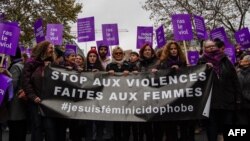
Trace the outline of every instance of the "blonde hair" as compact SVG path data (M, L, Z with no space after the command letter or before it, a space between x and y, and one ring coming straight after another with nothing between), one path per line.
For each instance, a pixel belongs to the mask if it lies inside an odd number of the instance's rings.
M164 46L162 53L160 57L160 61L164 61L168 59L170 55L170 48L173 43L175 45L177 49L178 55L181 61L185 62L186 61L185 56L181 49L181 48L178 43L174 41L171 41L169 42L165 45Z
M119 50L123 51L121 52L124 53L123 49L121 47L117 46L112 50L112 55L113 57L115 53Z

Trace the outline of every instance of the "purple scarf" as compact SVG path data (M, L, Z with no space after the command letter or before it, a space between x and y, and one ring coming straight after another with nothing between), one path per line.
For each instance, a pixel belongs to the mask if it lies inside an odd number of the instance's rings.
M213 68L217 75L221 74L220 73L220 66L221 62L220 62L223 57L225 57L225 54L219 50L216 50L212 52L206 52L204 53L204 57L207 61L208 62L213 64Z

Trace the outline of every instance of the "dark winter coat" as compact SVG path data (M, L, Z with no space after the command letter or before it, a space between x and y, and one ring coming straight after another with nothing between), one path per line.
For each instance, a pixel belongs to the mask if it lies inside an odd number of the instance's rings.
M36 100L34 99L40 96L42 83L42 69L44 65L44 62L40 60L30 60L24 65L23 74L23 88L26 94L31 101L32 101Z
M155 57L154 57L150 59L141 59L140 62L140 71L143 72L151 71L152 69L157 68L158 64L159 66L158 62L158 59Z
M250 109L250 67L247 68L243 69L242 69L238 72L238 76L240 83L240 84L242 91L242 96L243 96L242 98L243 108Z
M131 67L128 61L124 61L122 64L122 65L117 64L119 63L111 62L111 63L107 65L106 70L107 71L114 70L114 72L120 72L127 71L131 71Z
M177 65L179 68L187 66L186 65L186 63L181 61L178 57L169 57L168 59L160 63L161 64L157 67L160 69L168 69L172 67L173 65Z
M241 98L241 94L240 85L237 75L236 71L233 65L225 55L220 61L220 74L216 75L217 74L213 75L215 76L213 80L213 88L212 92L211 107L213 109L225 109L232 110L236 108L236 103L240 102ZM203 57L201 57L198 62L198 64L203 64L207 63L205 58ZM214 71L212 72L215 73Z
M10 69L10 73L12 74L12 78L14 93L13 99L10 101L9 108L10 115L9 119L12 120L21 120L26 119L27 113L27 101L18 98L18 92L21 88L22 84L21 77L22 79L22 75L24 64L21 62L16 62L18 63L13 64L11 68Z

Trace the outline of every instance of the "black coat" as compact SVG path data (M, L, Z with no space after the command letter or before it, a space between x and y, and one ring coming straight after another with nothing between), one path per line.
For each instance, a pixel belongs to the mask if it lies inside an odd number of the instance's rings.
M10 73L12 74L14 93L13 99L10 102L9 106L10 118L8 119L13 120L21 120L26 119L27 115L27 101L23 100L24 99L19 99L17 94L20 89L21 89L22 83L21 79L22 77L23 68L24 66L22 62L18 62L13 65L12 66L10 69Z
M42 85L42 77L41 79L42 74L41 69L38 68L42 68L44 66L44 62L40 60L33 60L33 59L25 63L23 70L23 76L22 80L23 84L22 84L23 89L30 100L33 101L35 100L35 98L39 97L41 92L40 90ZM38 80L33 78L37 78L40 77ZM34 81L35 80L37 81Z
M140 70L141 72L145 72L150 71L155 68L156 69L159 64L158 59L155 57L154 57L150 59L142 59L141 58L140 63L139 67L140 65Z
M241 100L241 93L240 84L237 75L236 71L233 65L225 55L220 61L220 74L216 75L217 74L214 75L213 84L212 96L211 103L211 109L225 109L232 110L236 108L236 103L240 102ZM198 62L198 64L203 64L207 63L205 58L203 57L201 57ZM213 73L215 73L214 70Z
M242 96L243 96L242 98L243 108L250 109L250 67L244 69L242 69L238 72L238 76L240 83L242 91Z
M107 71L114 70L114 72L120 72L127 71L131 71L131 67L129 62L127 61L125 61L121 64L123 65L118 65L117 63L113 62L111 62L111 63L107 65L106 70Z

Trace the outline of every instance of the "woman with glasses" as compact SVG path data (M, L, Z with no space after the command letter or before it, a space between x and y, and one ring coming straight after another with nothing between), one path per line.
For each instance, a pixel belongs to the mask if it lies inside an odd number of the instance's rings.
M107 72L108 70L109 74L114 75L115 72L120 72L124 74L122 75L128 75L130 71L131 68L129 62L125 60L125 54L122 48L120 47L115 47L112 52L112 61L111 63L107 65L106 70ZM130 132L130 125L132 125L128 122L113 122L114 137L114 141L127 141L129 140Z
M211 102L210 111L210 115L208 120L207 129L207 135L209 141L216 141L219 133L222 132L224 136L224 141L226 141L226 137L228 133L224 128L228 126L234 124L233 117L234 117L234 113L237 108L240 101L241 94L240 85L235 69L233 65L228 58L215 42L211 40L206 40L203 47L204 51L203 55L198 62L198 64L207 64L209 68L213 69L215 76L213 80L213 86Z

